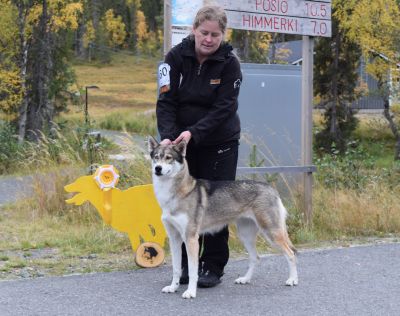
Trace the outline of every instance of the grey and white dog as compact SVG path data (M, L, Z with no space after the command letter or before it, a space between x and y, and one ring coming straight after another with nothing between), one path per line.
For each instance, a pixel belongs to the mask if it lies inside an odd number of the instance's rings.
M150 137L148 142L150 155L152 160L152 176L155 195L162 209L162 220L168 234L172 258L173 276L171 285L164 287L161 292L172 293L177 291L181 274L181 244L185 243L188 256L189 280L188 289L183 293L182 298L196 298L198 275L199 245L198 239L200 234L217 232L229 223L235 223L237 227L237 232L249 255L249 268L245 275L235 280L236 284L245 284L250 282L256 264L259 258L255 246L256 239L258 232L275 247L283 252L289 264L289 277L285 284L291 286L298 284L295 250L288 236L285 220L287 213L276 190L265 183L247 180L239 181L211 181L193 178L189 173L188 165L185 159L186 143L182 142L177 145L160 145L154 138Z

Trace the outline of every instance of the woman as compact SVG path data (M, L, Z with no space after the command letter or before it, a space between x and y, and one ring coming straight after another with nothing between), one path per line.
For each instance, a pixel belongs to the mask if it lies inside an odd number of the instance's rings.
M191 175L197 178L213 180L235 180L240 132L240 122L237 114L239 90L242 78L239 61L232 51L232 47L223 41L226 30L227 20L226 13L222 8L214 6L206 6L199 10L194 21L192 34L175 47L166 55L165 62L160 69L165 70L160 75L160 93L157 105L157 121L162 144L176 144L185 140L188 144L186 157ZM229 257L228 239L229 233L227 226L221 231L212 235L200 236L199 287L212 287L220 283L220 279ZM188 283L187 260L185 246L183 249L181 285Z

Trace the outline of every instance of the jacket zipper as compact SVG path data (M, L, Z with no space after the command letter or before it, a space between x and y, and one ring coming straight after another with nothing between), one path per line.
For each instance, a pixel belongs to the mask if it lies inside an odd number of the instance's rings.
M203 64L199 64L198 70L197 71L197 75L200 76L202 65Z

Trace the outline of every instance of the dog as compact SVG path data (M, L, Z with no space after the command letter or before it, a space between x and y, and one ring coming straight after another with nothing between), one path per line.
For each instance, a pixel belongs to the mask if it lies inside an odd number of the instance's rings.
M296 262L296 251L289 238L286 226L286 218L287 212L276 190L268 184L249 180L233 181L212 181L193 178L190 174L185 156L186 152L186 145L184 141L176 145L161 145L153 137L149 137L148 144L152 165L152 175L154 192L162 210L162 221L169 237L172 260L173 274L172 283L161 290L166 293L172 293L177 291L181 274L181 245L184 241L188 256L189 282L187 290L183 293L182 298L196 298L198 275L199 247L198 239L200 234L215 233L231 222L236 224L238 236L243 243L249 255L249 266L245 275L235 280L236 284L247 284L251 280L256 264L259 259L255 245L258 232L273 246L280 250L286 257L289 267L289 277L285 284L289 286L298 285L298 278Z

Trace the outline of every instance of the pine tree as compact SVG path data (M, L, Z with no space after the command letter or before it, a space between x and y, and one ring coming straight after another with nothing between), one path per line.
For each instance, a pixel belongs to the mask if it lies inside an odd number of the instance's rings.
M341 0L336 2L336 6L333 7L332 22L332 38L319 38L315 48L316 54L314 62L314 94L320 97L325 110L323 129L316 133L315 146L317 149L329 152L334 148L342 153L346 150L348 141L357 125L357 121L350 106L351 102L356 98L355 90L358 77L357 73L361 52L357 44L346 36L346 29L340 27L338 18L335 14L335 9L341 2L347 0Z
M141 3L141 9L143 12L145 17L148 24L149 30L151 32L157 33L160 27L161 15L161 9L163 5L162 1L158 0L142 0Z
M270 33L264 32L259 32L240 30L232 30L231 34L229 39L232 44L237 50L238 55L243 62L247 62L266 63L269 49L269 45L272 37Z

